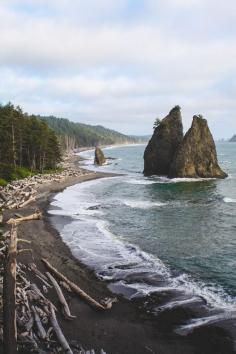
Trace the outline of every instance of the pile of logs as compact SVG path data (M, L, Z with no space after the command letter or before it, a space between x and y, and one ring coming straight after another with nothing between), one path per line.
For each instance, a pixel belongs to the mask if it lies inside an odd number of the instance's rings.
M35 200L37 193L38 188L43 184L47 183L56 182L61 182L70 177L79 177L79 176L91 173L91 172L81 169L76 169L68 168L59 173L49 174L44 174L32 176L21 180L14 181L10 183L4 187L0 187L0 209L8 209L21 208L25 206L31 202Z
M3 319L2 324L0 319L0 339L3 339L4 352L11 354L15 354L18 350L25 353L66 353L95 354L95 350L84 350L80 343L73 341L69 342L65 337L57 319L57 314L61 308L65 320L73 321L75 317L71 312L65 296L68 292L76 294L91 306L98 310L106 311L112 307L112 303L118 301L115 299L107 298L100 302L94 299L50 264L48 260L42 258L42 262L47 270L44 274L37 267L35 263L23 264L17 262L17 255L21 252L32 250L27 248L18 250L18 243L31 243L26 240L18 239L17 234L17 226L20 222L31 220L40 219L42 215L38 210L36 213L28 216L9 219L7 224L11 226L10 230L3 233L0 237L0 257L3 265L0 269L0 280L3 291L3 301L0 301L0 311L3 310ZM54 292L51 298L56 299L57 298L60 305L58 307L49 299L48 294ZM96 352L100 354L106 354L102 349Z

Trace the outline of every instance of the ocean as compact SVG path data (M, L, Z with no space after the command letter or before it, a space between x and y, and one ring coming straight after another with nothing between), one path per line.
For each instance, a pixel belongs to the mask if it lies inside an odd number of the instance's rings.
M64 241L70 248L74 256L93 269L100 278L106 280L111 291L121 294L130 299L144 298L147 303L152 294L159 295L159 300L153 301L149 308L157 316L161 312L178 308L195 307L199 315L176 327L179 334L185 334L197 327L219 321L236 318L236 161L236 143L217 143L219 165L230 175L226 180L176 179L170 180L165 177L144 177L142 173L144 145L118 146L104 149L105 155L113 158L106 166L98 167L93 166L94 150L82 152L80 155L86 159L83 164L87 169L116 173L120 176L89 181L72 186L56 195L51 205L50 214L58 219L58 214L65 221L56 225Z

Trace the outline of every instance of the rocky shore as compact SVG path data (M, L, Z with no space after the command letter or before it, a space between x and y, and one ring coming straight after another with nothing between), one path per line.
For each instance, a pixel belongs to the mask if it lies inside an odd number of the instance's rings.
M77 317L72 321L65 320L59 312L58 316L59 322L69 343L81 343L86 350L93 348L97 354L101 348L108 354L142 354L147 353L170 354L174 353L189 354L210 354L233 353L233 343L223 328L211 326L203 328L192 335L182 337L169 330L169 324L182 317L189 317L185 310L179 310L175 312L168 312L159 317L145 311L145 299L129 301L118 295L118 302L114 304L111 310L104 312L96 311L76 295L65 292L72 314ZM41 220L33 220L19 224L17 237L31 241L32 254L23 254L18 256L18 261L25 265L34 262L40 271L45 273L46 269L41 260L43 258L50 259L50 263L67 277L77 284L94 298L99 301L106 297L115 296L106 288L106 283L98 279L94 273L73 256L70 250L64 243L59 234L51 225L50 216L47 212L49 205L55 194L60 192L67 187L74 184L97 178L112 177L113 174L88 172L84 171L80 175L67 177L64 180L41 184L38 188L35 200L20 209L20 215L25 216L34 213L36 209L41 211L43 216ZM15 216L16 209L9 209L4 212L4 222ZM68 164L73 164L74 168L79 169L78 156L72 156ZM49 299L58 307L58 303L53 292L49 291ZM35 279L37 286L43 288L40 280ZM159 296L153 296L153 301L160 301Z

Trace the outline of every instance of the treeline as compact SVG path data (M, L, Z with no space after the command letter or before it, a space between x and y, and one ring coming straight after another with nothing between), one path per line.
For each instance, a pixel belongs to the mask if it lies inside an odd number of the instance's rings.
M20 107L15 107L11 103L4 105L0 105L0 177L7 180L15 178L11 174L17 174L20 168L25 168L33 172L43 172L47 169L54 169L61 159L60 146L56 135L52 129L50 129L46 123L35 116L24 113Z
M72 148L83 147L87 147L101 145L123 144L128 143L133 143L137 142L138 138L125 135L110 129L105 128L99 125L95 126L79 123L75 123L63 118L57 118L53 116L43 117L39 116L39 118L46 122L50 127L54 130L58 137L61 145L67 150Z

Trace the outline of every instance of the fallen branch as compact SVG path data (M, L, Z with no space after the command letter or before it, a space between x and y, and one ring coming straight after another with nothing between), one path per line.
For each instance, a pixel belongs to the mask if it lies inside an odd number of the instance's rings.
M54 277L48 272L46 274L50 280L53 285L58 296L59 300L63 307L64 313L67 319L73 319L77 317L71 315L69 307L63 293L59 285Z
M38 330L38 334L41 339L45 339L47 335L47 334L43 326L37 311L34 306L31 306L31 308L33 312L36 325Z
M99 303L91 297L80 288L74 283L67 278L62 274L55 268L45 259L42 259L42 261L50 271L60 279L67 283L73 291L86 301L91 305L96 308L102 310L106 310L107 308Z
M19 218L12 218L7 221L7 224L11 224L12 225L17 224L23 221L38 220L40 220L42 217L42 213L38 211L36 213L26 216Z
M62 331L60 327L56 318L55 312L53 307L51 303L50 305L50 309L51 315L50 320L56 335L61 345L65 352L65 353L72 354L74 354L73 353Z
M3 285L3 321L4 325L3 340L4 345L5 353L11 354L15 354L17 351L17 338L16 315L16 267L17 245L17 231L16 226L13 226L11 231L10 238L8 253L5 260L4 284Z

